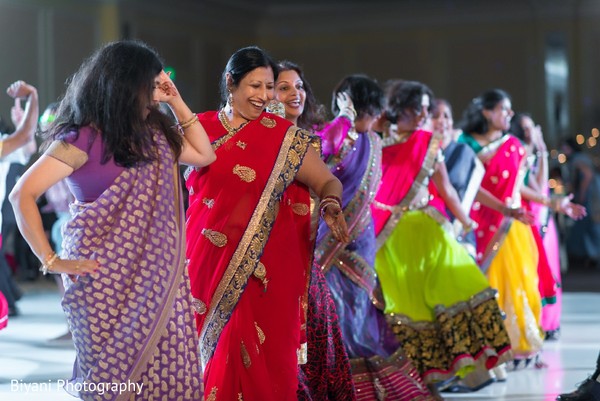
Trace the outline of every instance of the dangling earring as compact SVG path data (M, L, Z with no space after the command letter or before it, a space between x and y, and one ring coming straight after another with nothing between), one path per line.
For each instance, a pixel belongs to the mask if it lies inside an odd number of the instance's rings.
M230 108L234 107L233 106L233 98L232 93L230 89L228 89L227 103Z

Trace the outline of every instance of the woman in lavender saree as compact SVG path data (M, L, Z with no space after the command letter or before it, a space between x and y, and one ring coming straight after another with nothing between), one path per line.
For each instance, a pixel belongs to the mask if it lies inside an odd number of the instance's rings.
M215 157L203 127L184 102L167 74L162 71L162 64L154 51L140 42L122 41L106 45L85 62L74 76L60 105L55 121L47 133L50 146L17 184L11 195L19 228L42 264L42 272L62 273L66 289L62 303L73 337L76 353L73 377L64 388L83 400L200 400L201 384L188 278L185 270L184 225L177 160L199 166L210 164ZM76 200L71 206L71 219L64 228L63 250L60 257L53 252L44 232L35 200L51 186L65 177ZM157 108L159 101L168 103L179 122L179 134L171 125L171 120Z

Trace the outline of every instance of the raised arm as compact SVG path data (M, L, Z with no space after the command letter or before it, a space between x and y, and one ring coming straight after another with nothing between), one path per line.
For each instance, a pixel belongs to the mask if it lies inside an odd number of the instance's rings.
M196 114L192 112L182 98L179 92L171 80L168 74L163 71L159 74L158 93L158 101L167 103L173 112L178 121L178 126L183 136L183 148L179 160L181 163L198 167L206 166L216 160L216 156L204 128L198 119Z
M314 191L321 200L320 210L321 214L333 235L338 241L345 242L349 242L349 236L347 227L343 213L341 201L343 188L341 183L329 170L316 151L310 145L300 168L296 176L297 180L306 185Z
M39 113L39 109L38 94L36 88L22 81L16 81L8 87L7 94L13 98L18 99L25 98L26 102L23 116L14 133L3 139L0 143L0 157L6 156L29 143L34 139Z

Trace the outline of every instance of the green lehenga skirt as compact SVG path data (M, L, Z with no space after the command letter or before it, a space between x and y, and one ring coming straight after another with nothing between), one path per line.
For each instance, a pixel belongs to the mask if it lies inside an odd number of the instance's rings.
M512 358L510 342L496 298L496 291L489 286L489 282L464 247L431 216L423 210L414 210L403 215L386 242L377 253L375 267L380 280L386 304L385 314L397 337L427 383L450 379L455 376L463 377L478 367L492 368Z

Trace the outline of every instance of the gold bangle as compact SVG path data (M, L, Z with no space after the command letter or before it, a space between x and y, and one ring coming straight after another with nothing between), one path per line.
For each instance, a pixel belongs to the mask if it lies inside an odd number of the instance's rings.
M192 117L184 122L179 123L179 124L182 128L186 128L198 121L198 117L195 113Z
M190 123L186 125L182 125L181 128L184 130L199 122L198 118L197 118Z
M46 259L46 260L42 265L39 270L45 275L52 272L52 267L54 263L58 260L58 255L54 252L52 252Z

